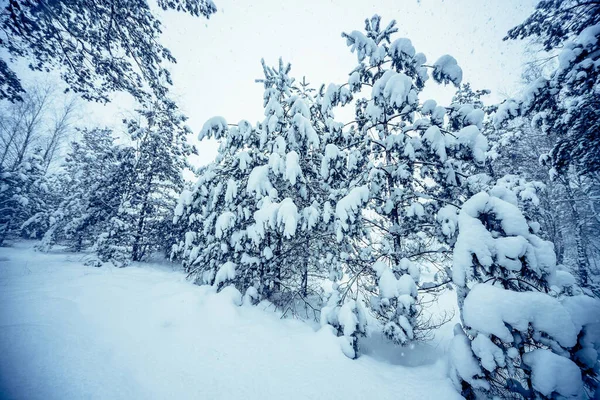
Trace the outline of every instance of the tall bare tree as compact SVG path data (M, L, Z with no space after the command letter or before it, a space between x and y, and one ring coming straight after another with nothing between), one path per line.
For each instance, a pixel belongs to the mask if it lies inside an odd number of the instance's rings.
M5 170L15 170L32 151L39 147L42 151L44 169L47 170L49 166L56 158L60 148L73 131L73 126L79 103L77 97L68 97L57 105L57 90L52 85L44 84L37 84L28 89L21 102L15 103L5 102L0 104L0 169Z

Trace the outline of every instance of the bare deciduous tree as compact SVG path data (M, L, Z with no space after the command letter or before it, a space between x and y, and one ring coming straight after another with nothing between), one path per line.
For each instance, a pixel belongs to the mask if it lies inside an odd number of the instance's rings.
M78 107L78 100L74 97L68 97L57 105L56 99L61 96L52 85L35 85L29 89L21 102L0 104L0 169L6 171L15 170L35 148L41 148L44 165L46 170L56 158L61 147L65 140L70 134Z

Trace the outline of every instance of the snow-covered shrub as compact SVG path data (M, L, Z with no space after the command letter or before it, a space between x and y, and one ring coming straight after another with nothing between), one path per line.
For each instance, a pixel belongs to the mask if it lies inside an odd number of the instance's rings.
M337 334L342 340L342 350L346 356L353 359L358 357L359 351L359 345L358 338L365 335L367 322L364 309L360 301L351 299L345 302L340 298L340 294L338 290L334 290L331 294L326 304L321 311L321 326L331 326L335 329Z
M600 342L600 303L595 299L583 296L571 297L558 297L562 290L556 287L556 260L552 244L539 238L527 222L517 205L493 195L497 190L492 189L490 193L482 192L474 196L463 205L458 218L459 235L454 249L453 262L453 281L457 285L462 324L457 326L450 352L451 366L451 377L457 388L468 398L475 398L479 395L533 398L585 398L584 379L589 395L595 390Z

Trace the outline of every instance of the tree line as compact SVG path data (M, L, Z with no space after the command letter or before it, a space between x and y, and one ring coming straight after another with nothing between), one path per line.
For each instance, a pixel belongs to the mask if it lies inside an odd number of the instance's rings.
M169 96L170 77L161 64L175 58L156 41L161 27L145 1L109 2L104 5L12 0L3 14L3 46L11 56L30 58L32 69L66 66L63 77L71 89L89 100L108 101L112 91L127 91L140 102L135 117L123 120L127 141L119 141L108 128L81 129L56 173L49 170L69 125L70 105L49 126L37 111L44 92L25 92L8 63L0 63L4 80L0 92L10 111L2 121L1 241L20 235L40 239L42 251L57 245L88 253L89 263L98 267L109 261L121 267L160 251L180 261L193 281L220 289L234 285L248 304L271 304L286 314L315 319L339 337L343 352L352 359L360 355L360 340L368 331L378 332L399 346L430 338L432 331L450 317L432 315L426 308L444 290L456 290L460 320L449 350L451 380L466 398L489 396L525 398L594 397L597 390L600 320L598 253L599 207L598 58L600 34L600 5L592 1L541 1L527 21L509 31L505 40L531 39L551 61L528 69L524 91L498 105L485 105L486 90L470 87L457 61L448 54L432 62L407 39L398 37L395 20L384 25L379 15L366 20L364 29L342 34L356 60L344 82L315 86L292 77L290 64L263 65L263 115L256 125L244 120L233 124L218 116L205 122L198 139L215 138L221 142L216 161L196 171L197 181L187 184L182 175L195 148L187 143L186 119ZM211 1L160 2L161 7L209 17L216 10ZM422 96L423 89L430 84L455 85L456 93L448 105ZM346 106L355 111L352 121L336 120L335 110ZM100 28L87 25L86 18L97 18ZM125 2L141 6L134 12ZM40 41L47 34L54 42ZM37 133L42 124L47 133Z

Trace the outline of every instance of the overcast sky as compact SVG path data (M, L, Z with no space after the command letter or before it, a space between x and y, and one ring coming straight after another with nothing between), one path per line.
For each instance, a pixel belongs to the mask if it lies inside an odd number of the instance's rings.
M262 86L253 81L262 76L261 57L274 66L280 56L292 65L292 75L300 78L305 75L310 83L345 82L348 73L356 66L356 56L350 52L340 33L363 29L365 18L377 13L383 17L385 25L392 18L398 22L399 36L411 39L417 51L425 53L431 63L444 54L452 54L464 70L464 81L471 82L474 88L489 88L495 93L489 98L492 102L515 90L519 81L523 60L523 45L519 43L501 41L508 29L523 21L534 8L536 0L381 0L377 1L319 0L288 1L282 0L242 1L228 0L215 0L219 11L207 21L171 12L164 15L164 41L178 59L178 64L172 67L176 95L190 119L190 126L197 132L206 119L219 114L234 123L244 118L254 122L262 119ZM448 101L453 93L453 88L441 88L432 83L425 95ZM210 161L216 148L214 144L202 143L202 161Z
M172 91L185 113L190 117L189 124L197 134L206 119L219 114L232 123L247 118L251 123L262 119L262 87L253 80L262 77L261 57L274 66L280 56L292 65L292 76L305 77L318 88L321 83L343 83L356 64L356 56L350 52L340 33L363 29L365 18L377 13L382 16L384 25L391 19L398 21L398 37L410 38L417 51L425 53L431 63L445 53L454 56L464 71L463 82L471 82L474 88L487 88L493 91L490 101L496 101L517 89L524 59L522 43L501 41L508 29L523 21L533 10L536 0L385 0L371 1L327 0L266 0L252 1L214 0L219 11L208 20L174 12L163 13L163 42L179 60L171 68L175 85ZM88 120L118 128L123 111L132 106L123 96L118 96L110 107L89 106ZM454 89L440 87L431 82L424 96L443 102L450 99ZM196 163L210 163L216 152L216 145L213 141L198 144L201 154Z

